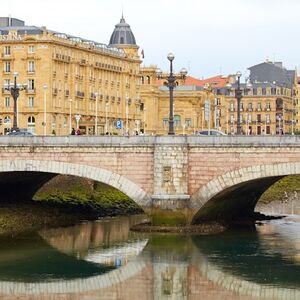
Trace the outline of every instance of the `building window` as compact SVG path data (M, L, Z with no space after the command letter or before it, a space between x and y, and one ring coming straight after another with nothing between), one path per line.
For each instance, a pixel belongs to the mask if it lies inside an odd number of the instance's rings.
M164 128L168 128L168 120L169 122L168 118L164 118L163 121L163 126Z
M248 103L248 111L252 111L253 107L252 108L252 103Z
M185 128L187 128L191 127L191 120L192 119L188 118L186 119L185 120Z
M230 123L233 124L234 124L234 115L230 115Z
M253 95L257 95L257 88L253 88Z
M234 103L232 101L230 104L230 111L234 111Z
M260 101L257 105L257 111L261 111L262 109L262 107Z
M7 56L11 55L11 47L9 46L5 46L4 49L4 55Z
M33 61L29 61L28 64L28 72L35 72L35 62Z
M34 97L32 96L31 95L28 99L28 107L33 107L34 105Z
M35 118L34 116L30 116L29 118L28 116L27 128L28 132L30 132L34 134L35 132Z
M28 48L28 53L34 53L35 51L35 46L31 45L29 45Z
M221 105L221 99L220 98L216 98L216 104L217 106Z
M10 107L10 97L5 97L5 101L4 106L6 107Z
M35 84L34 79L29 79L28 82L28 90L34 90L35 88Z
M261 121L261 114L258 114L257 117L257 122L260 123Z
M240 111L243 111L243 102L241 102L240 105Z
M271 107L270 102L267 102L266 105L266 110L269 111L271 110Z
M266 95L266 88L262 88L262 95Z
M247 118L247 122L250 123L252 122L252 115L250 114L248 114Z
M5 86L9 87L10 85L10 79L4 79L4 86Z
M8 73L11 72L11 63L9 62L5 62L4 65L4 71Z
M179 115L175 115L174 118L174 127L178 128L179 126L180 128L181 123L181 119Z

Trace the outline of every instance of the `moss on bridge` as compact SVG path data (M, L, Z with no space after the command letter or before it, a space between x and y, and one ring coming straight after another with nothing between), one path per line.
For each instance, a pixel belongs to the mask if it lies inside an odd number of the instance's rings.
M28 201L28 199L18 199L18 201L9 201L0 198L0 235L9 234L18 234L22 232L35 231L47 227L55 227L72 225L84 220L93 220L102 217L143 213L140 207L128 197L121 192L107 185L78 177L58 175L45 184L35 195L33 201Z
M45 184L35 195L33 199L34 201L51 203L56 205L67 206L81 211L90 212L92 216L100 217L105 216L127 215L132 214L143 213L142 209L131 199L123 193L112 187L102 183L74 176L58 175Z
M274 201L282 201L286 200L291 197L295 197L295 191L299 199L300 197L300 175L290 175L292 176L287 176L281 179L270 187L261 197L258 202L262 204L267 204Z

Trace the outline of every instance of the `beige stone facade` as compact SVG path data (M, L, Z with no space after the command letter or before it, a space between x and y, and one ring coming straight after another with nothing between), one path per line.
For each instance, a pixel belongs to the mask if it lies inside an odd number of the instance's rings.
M244 135L266 135L292 134L296 129L298 125L296 121L296 109L295 105L296 101L296 97L292 95L292 90L287 88L277 87L273 88L269 87L264 88L264 87L259 86L251 89L246 96L245 94L241 101L241 112L240 110L242 131ZM216 109L220 117L220 126L217 128L229 134L236 134L237 130L237 101L234 95L234 91L230 91L228 95L216 95Z
M44 28L41 34L18 34L14 27L0 38L0 66L1 70L0 81L2 85L0 107L0 117L3 121L0 127L0 132L4 134L12 126L13 118L13 100L9 91L3 89L4 85L13 83L14 77L14 71L18 73L17 84L27 84L27 89L20 92L18 103L18 127L26 129L39 135L46 134L68 135L72 127L79 127L84 134L94 134L96 123L98 133L124 134L126 126L132 131L139 128L141 120L139 96L139 71L140 59L137 53L138 47L129 45L123 49L112 48L105 45L86 40L52 32ZM121 129L116 129L116 120L120 120L124 123Z
M233 88L229 89L227 86L215 87L212 83L207 90L202 86L194 85L188 85L182 80L178 80L178 86L174 91L174 125L176 134L194 134L209 127L212 129L220 130L228 134L237 134L237 102L235 95L234 87L235 81L234 76L228 76L228 82L233 83ZM241 102L241 121L242 131L244 135L270 135L291 134L299 130L298 111L299 86L297 81L295 81L292 88L284 87L275 84L259 83L254 83L251 89L244 92L245 85L241 85L243 92L243 96ZM141 68L141 100L143 104L143 115L142 120L143 126L147 134L167 134L168 126L169 102L169 92L165 82L156 80L156 66ZM210 127L205 116L205 100L209 100L211 105L210 118Z
M209 100L211 103L211 114L210 119L211 129L214 125L214 96L212 92L208 90L206 91L195 86L184 86L184 80L178 80L178 86L174 91L174 126L175 134L194 134L198 131L208 127L208 120L205 120L204 113L204 106L205 100ZM147 67L141 68L141 98L143 114L142 125L142 129L144 129L146 134L155 134L162 135L167 134L168 130L169 108L170 103L169 98L169 91L167 87L159 82L156 77L156 66Z

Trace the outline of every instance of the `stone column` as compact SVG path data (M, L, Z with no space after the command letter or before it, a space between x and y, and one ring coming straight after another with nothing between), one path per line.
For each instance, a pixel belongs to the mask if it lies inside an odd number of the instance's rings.
M153 214L157 216L157 213L164 215L163 220L158 222L154 221L153 223L168 225L177 225L186 223L184 213L186 206L186 204L190 197L188 193L188 148L186 143L180 143L176 145L173 140L173 144L159 144L155 145L154 154L154 194L152 195L153 205ZM168 224L169 220L173 224ZM170 219L172 214L172 222Z

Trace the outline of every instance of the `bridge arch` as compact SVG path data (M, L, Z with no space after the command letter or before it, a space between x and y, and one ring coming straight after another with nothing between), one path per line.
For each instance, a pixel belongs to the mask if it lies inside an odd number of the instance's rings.
M87 165L56 161L38 160L0 160L0 173L5 172L37 172L59 174L66 175L70 175L87 178L107 184L121 191L143 208L148 208L151 204L151 199L147 193L142 188L132 181L121 175L99 167L93 167Z
M254 208L260 197L270 186L283 177L289 175L295 175L300 174L300 162L292 162L290 163L283 163L251 166L231 171L216 177L203 186L198 189L191 197L189 205L194 214L192 218L192 223L197 223L202 220L218 220L216 219L232 220L251 216L254 212Z

